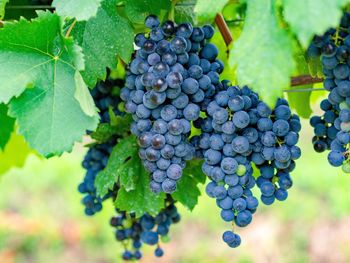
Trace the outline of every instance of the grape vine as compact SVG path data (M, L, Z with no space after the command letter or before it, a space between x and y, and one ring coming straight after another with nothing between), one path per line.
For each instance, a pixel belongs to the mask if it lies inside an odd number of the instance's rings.
M349 146L350 140L350 24L349 1L330 1L320 4L316 1L286 0L281 3L272 0L220 1L209 7L206 0L157 1L81 0L24 0L20 2L0 1L0 97L0 150L6 154L14 134L29 143L24 152L35 152L47 158L72 151L73 145L85 136L89 138L88 150L82 162L85 174L78 188L85 214L90 217L101 211L105 202L113 202L115 209L110 221L116 239L125 250L121 256L125 260L140 260L144 244L153 246L156 258L164 255L162 243L168 242L172 225L180 221L179 204L194 210L201 192L201 184L205 184L205 193L215 200L220 210L219 216L228 226L221 239L230 247L235 248L243 243L236 227L249 226L260 204L271 205L277 201L285 201L293 184L292 175L302 151L297 145L301 128L301 118L309 119L314 131L312 145L316 152L328 151L328 163L350 174ZM320 97L325 89L328 97L319 103L323 114L311 116L311 92L318 91ZM312 21L300 17L309 18L312 12Z

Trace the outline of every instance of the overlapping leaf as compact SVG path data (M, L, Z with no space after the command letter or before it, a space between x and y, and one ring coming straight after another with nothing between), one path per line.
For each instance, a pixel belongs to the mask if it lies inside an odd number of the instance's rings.
M12 132L13 132L14 129L15 119L12 118L7 115L7 113L8 109L6 105L2 104L0 104L0 150L3 149L9 140Z
M172 194L173 198L181 203L190 210L194 209L198 202L198 197L202 194L199 188L199 184L204 184L206 180L206 175L201 171L202 161L195 159L187 163L186 168L184 169L182 177L177 184L177 190Z
M341 17L343 13L342 8L345 4L350 2L350 1L346 0L334 0L330 1L326 0L283 0L284 14L285 19L290 25L292 30L296 34L304 48L308 47L309 43L314 35L321 34L325 32L329 28L338 26Z
M233 46L233 51L230 57L230 65L237 65L237 78L240 85L246 84L258 92L261 97L265 101L271 106L275 103L277 97L281 95L283 89L289 87L290 83L290 76L294 69L294 61L292 51L291 38L286 31L280 28L277 22L276 13L275 1L269 0L252 0L248 2L247 15L245 25L242 33L240 37Z
M214 4L209 5L208 1L206 0L198 0L196 5L194 11L197 16L199 22L204 22L213 20L217 13L220 13L224 7L229 1L230 0L216 0Z
M10 170L11 168L16 167L21 167L24 165L27 158L30 153L33 152L25 141L23 137L13 132L11 136L9 141L2 152L0 149L0 175Z
M54 0L52 4L56 9L57 13L61 16L73 18L75 18L79 21L83 20L87 20L91 17L95 16L98 8L99 8L101 0Z
M194 10L195 5L197 1L195 0L178 0L174 8L175 16L175 21L178 23L186 22L195 23L196 21L196 16Z
M5 10L6 4L10 1L8 0L0 0L0 19L3 19L5 14Z
M166 11L170 9L171 4L171 0L140 0L136 1L132 0L126 0L125 3L125 11L128 17L133 23L137 23L142 24L147 16L151 14L156 15L160 15L162 10Z
M75 141L80 140L87 130L94 130L99 122L96 110L91 117L85 114L78 100L74 97L77 88L86 89L85 84L76 80L76 76L84 67L81 51L71 40L64 37L61 31L60 17L49 12L39 12L36 19L29 21L22 18L19 22L7 23L4 28L0 30L0 63L2 67L0 74L0 101L5 103L12 99L9 105L9 114L17 119L20 133L24 135L30 146L45 156L59 155L66 151L70 151ZM79 87L76 85L84 85Z
M133 39L134 33L132 28L128 21L119 15L116 8L115 8L117 0L105 0L102 4L97 13L96 16L90 19L86 22L81 22L77 23L72 32L75 39L82 48L85 56L85 70L81 72L86 83L91 87L95 85L98 79L106 79L106 67L114 68L117 64L117 56L127 62L129 61L133 50Z

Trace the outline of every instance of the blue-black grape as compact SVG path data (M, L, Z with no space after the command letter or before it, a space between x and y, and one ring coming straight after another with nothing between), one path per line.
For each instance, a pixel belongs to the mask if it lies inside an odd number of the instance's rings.
M167 21L161 24L156 16L151 15L145 19L145 26L151 29L150 35L142 34L135 35L135 44L139 47L134 58L128 66L126 77L126 85L121 91L121 97L125 104L126 112L132 114L135 123L131 125L131 132L139 138L140 155L145 167L151 174L151 189L157 193L161 191L172 194L176 189L176 182L180 179L187 160L191 160L197 154L189 139L191 131L190 122L198 121L201 111L205 111L209 100L211 100L217 91L223 88L219 80L219 75L223 70L223 63L217 59L218 50L213 44L205 42L212 37L214 30L209 24L203 27L193 27L189 22L178 25L171 21ZM153 144L146 143L144 134L158 139ZM176 167L176 171L167 172L166 177L160 176L158 171L169 171L169 167Z
M349 173L349 156L347 152L347 147L348 143L347 137L350 130L350 109L349 111L350 83L348 80L350 75L350 69L347 63L350 53L350 37L348 28L350 27L349 13L345 12L338 29L328 29L324 35L315 37L309 49L313 58L321 57L321 61L324 73L326 77L323 83L325 89L329 91L328 98L323 100L320 105L321 109L325 112L320 116L314 116L310 119L310 123L314 130L315 135L312 140L314 148L316 152L321 152L329 150L328 159L329 163L334 167L342 166L344 172ZM337 35L343 35L339 39Z
M288 195L287 191L292 185L290 173L295 167L295 160L300 157L301 151L296 145L299 138L298 134L301 127L299 117L292 113L287 101L283 99L278 100L274 109L270 109L264 102L260 101L258 95L246 87L241 88L229 85L229 81L222 81L223 90L217 90L206 108L207 117L196 121L195 126L203 132L198 136L196 148L205 159L201 170L211 179L206 188L206 192L210 197L215 198L220 209L222 219L227 222L232 222L238 226L245 227L252 221L252 216L260 203L251 190L256 184L261 192L261 201L268 206L276 200L285 201ZM238 247L241 242L239 235L230 231L226 231L223 236L223 240L231 247ZM257 178L253 176L253 162L261 174Z

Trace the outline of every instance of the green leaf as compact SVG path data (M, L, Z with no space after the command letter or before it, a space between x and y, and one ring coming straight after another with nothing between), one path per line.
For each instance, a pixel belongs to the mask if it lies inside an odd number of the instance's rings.
M82 73L84 80L90 87L94 87L98 79L104 80L106 77L106 67L113 68L117 67L117 55L126 62L128 62L134 50L133 43L134 32L131 26L126 19L120 16L115 8L116 0L105 0L98 10L97 15L86 22L78 22L71 32L77 42L83 49L85 61L85 69ZM98 35L98 41L95 40Z
M196 16L194 12L194 8L196 4L197 0L178 0L174 8L175 14L175 21L178 23L189 22L193 24L196 23Z
M210 5L210 8L207 0L198 0L196 5L194 9L194 11L197 16L199 22L206 22L210 21L214 19L217 13L221 13L221 12L224 7L229 1L230 0L216 0L215 3Z
M95 140L99 143L103 143L108 141L110 138L116 134L116 128L108 123L100 123L95 131L91 134L91 138Z
M12 133L9 141L2 152L0 149L0 175L6 172L12 168L15 167L21 167L24 165L28 155L32 152L33 152L29 147L22 136L18 135L14 132L15 133Z
M190 210L192 211L198 202L198 197L202 194L198 186L199 183L204 184L206 180L206 177L201 168L202 164L202 160L193 160L186 163L186 168L184 169L182 178L178 182L176 191L172 195L173 198L181 203Z
M111 123L100 123L97 128L91 135L91 137L100 143L103 143L109 140L111 137L116 135L123 136L129 133L130 131L130 125L133 121L131 115L125 115L121 116L119 115L115 115L113 111L109 111L111 120Z
M99 8L101 0L54 0L52 4L52 6L56 7L56 12L61 16L69 17L71 18L75 18L79 21L83 20L87 20L91 17L95 16L98 8Z
M310 105L310 101L311 91L302 91L302 89L308 89L313 87L313 85L309 84L311 85L305 85L293 87L290 88L296 91L292 92L288 92L288 100L291 107L291 108L295 109L298 115L303 118L309 118L312 112ZM309 71L307 63L304 55L302 54L301 54L296 57L297 65L297 71L294 73L297 75L304 75L309 74ZM300 92L297 91L300 90Z
M112 115L110 112L111 120L111 125L115 127L116 131L116 134L121 136L130 131L130 126L133 121L132 116L129 114L121 116L119 115Z
M271 106L275 103L277 97L282 96L282 90L289 87L290 83L290 76L294 69L294 64L292 49L291 38L286 31L282 30L279 26L276 17L275 2L271 0L252 0L248 2L246 21L242 33L240 37L233 46L233 51L230 55L230 65L237 65L237 77L239 85L248 85L260 94L263 100Z
M79 101L81 108L86 115L90 116L94 116L96 113L97 109L95 105L94 101L90 93L88 88L85 83L80 73L77 71L75 74L76 90L74 96L75 97L77 101Z
M0 149L2 149L2 151L9 140L12 132L13 132L14 129L15 119L12 118L7 115L7 113L8 109L6 105L2 104L0 104L0 127L1 125L0 132Z
M60 17L49 12L38 12L39 17L30 21L23 19L14 23L7 23L4 28L0 30L0 64L6 65L0 73L0 101L7 102L11 97L21 95L17 98L13 98L9 106L9 115L17 118L20 133L24 135L30 146L45 156L59 155L72 149L74 142L80 140L87 130L94 130L98 122L98 115L96 111L94 117L87 116L82 110L80 104L74 97L77 88L76 76L83 67L82 55L80 50L71 39L67 39L62 35L60 21Z
M164 206L165 193L157 194L150 191L150 180L149 175L141 164L141 169L140 173L135 174L136 178L135 183L135 190L128 191L123 187L121 187L118 193L117 198L115 202L115 206L119 209L123 211L135 212L137 218L146 213L148 213L152 215L156 215Z
M162 10L166 10L167 11L170 9L171 5L171 1L169 0L137 0L139 1L131 0L126 0L125 3L125 10L126 14L130 20L134 23L143 24L146 17L151 14L159 16L160 15Z
M10 1L8 0L0 0L0 19L3 19L5 14L5 10L6 4Z
M124 177L131 176L135 177L138 172L140 172L140 168L137 164L134 159L139 159L138 154L138 146L136 142L136 138L134 136L130 136L120 140L113 149L108 161L107 165L104 170L98 173L95 183L97 195L102 197L108 193L108 190L112 190L116 182L121 178L121 186L125 182L127 190L135 189L134 187L130 182L130 180ZM126 170L130 168L130 172ZM134 165L134 167L131 166Z
M283 5L284 9L284 15L285 19L290 25L292 30L297 36L301 43L304 48L307 48L313 36L318 34L322 34L329 28L338 26L340 20L343 13L342 8L345 4L349 2L348 0L334 0L330 1L324 0L282 0Z

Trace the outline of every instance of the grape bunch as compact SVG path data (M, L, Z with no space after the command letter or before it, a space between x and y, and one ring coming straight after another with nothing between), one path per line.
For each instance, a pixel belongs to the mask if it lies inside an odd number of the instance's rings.
M179 222L181 218L178 212L173 199L169 195L166 202L166 207L163 209L154 217L148 214L144 214L141 218L136 218L134 213L129 213L117 211L118 215L112 218L110 222L111 226L115 227L115 236L117 240L123 243L125 250L122 256L124 260L139 260L142 256L140 250L143 244L146 244L152 246L157 245L154 253L157 258L163 256L164 252L160 245L160 241L166 242L169 240L168 233L171 225Z
M211 26L193 27L189 22L178 25L171 21L165 21L162 25L156 16L151 15L146 18L145 25L151 31L146 34L136 34L134 43L139 47L134 58L128 68L125 87L121 90L120 96L125 102L125 111L132 114L134 121L131 127L131 132L137 136L140 148L139 155L143 162L144 166L151 174L150 188L156 193L162 192L173 193L176 189L176 182L181 178L186 162L194 157L196 151L189 141L191 129L191 122L198 120L201 111L205 110L215 93L222 88L218 75L223 71L223 63L217 59L218 51L215 45L205 42L213 36L214 30Z
M203 172L212 180L206 187L206 192L210 197L215 198L218 206L221 210L221 216L224 221L231 222L240 227L245 227L250 223L259 203L258 199L254 196L251 190L257 184L261 193L261 201L267 205L271 205L275 200L284 201L288 195L287 191L292 185L290 173L295 167L295 160L300 157L300 150L296 145L301 127L299 117L292 114L286 100L279 99L274 110L270 109L264 102L260 101L259 97L246 86L242 88L230 86L228 81L223 81L224 90L219 91L208 105L206 118L201 118L194 123L196 127L201 129L202 133L191 140L197 151L201 151L205 161L202 167ZM223 235L223 240L231 247L238 247L241 242L240 236L232 231L226 231ZM261 173L257 179L253 176L253 162Z
M115 139L114 139L102 144L97 144L91 147L85 156L81 166L86 169L86 173L82 183L80 183L78 187L78 191L84 195L82 203L85 207L85 215L91 216L98 212L102 210L102 202L112 196L113 196L113 191L111 191L105 196L101 199L96 193L95 180L98 173L106 167L109 157L116 143Z
M349 79L350 75L350 69L349 65L350 57L350 13L344 13L338 28L330 28L324 35L315 37L308 50L308 55L316 57L320 56L324 75L325 77L323 84L324 88L329 91L328 98L322 101L320 106L324 113L320 116L314 116L310 119L310 123L314 130L313 145L316 152L322 152L329 149L328 160L331 165L335 167L342 166L342 170L347 173L350 173L349 145L350 139L350 83Z
M160 240L164 242L169 240L168 233L171 225L180 221L180 216L175 205L175 201L168 195L165 203L165 207L154 217L148 214L145 214L139 218L136 218L135 214L117 210L117 215L111 219L110 224L116 228L115 233L116 240L124 245L125 250L122 256L124 260L130 260L139 259L143 256L140 250L142 244L157 245L154 253L157 257L161 257L164 253L160 245ZM114 135L106 143L95 143L88 151L81 165L86 169L86 173L82 183L78 187L79 192L85 195L82 200L82 203L85 207L85 214L91 216L102 210L102 202L108 199L116 199L119 189L118 182L114 184L113 190L110 190L104 197L100 198L96 192L95 182L97 174L106 167L110 155L117 142L118 136ZM96 87L90 92L99 111L101 123L110 123L110 114L123 115L124 113L119 110L120 106L120 100L119 95L120 87L124 85L124 81L119 79L115 80L108 78L106 81L97 83ZM130 240L132 247L128 247L130 244Z
M96 144L91 147L84 158L82 165L86 170L86 173L82 183L78 187L79 192L85 195L82 201L85 207L85 214L90 216L102 210L102 202L112 196L113 192L111 190L105 197L101 198L96 195L96 189L94 185L95 179L98 173L106 167L110 155L116 143L117 139L116 137L112 137L109 141L102 144ZM124 81L120 79L114 80L107 78L107 80L102 82L97 83L96 87L90 92L94 100L96 106L99 110L100 120L101 123L110 123L110 110L112 110L115 115L122 115L117 106L121 101L118 95L120 88L116 88L124 85Z

